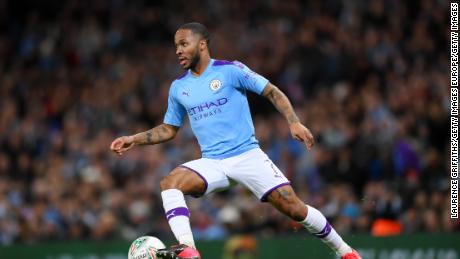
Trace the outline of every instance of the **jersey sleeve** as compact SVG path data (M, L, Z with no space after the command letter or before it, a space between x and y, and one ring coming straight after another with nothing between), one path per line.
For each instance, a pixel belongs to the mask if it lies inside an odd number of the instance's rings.
M245 65L243 63L236 61L232 62L234 63L236 67L234 70L234 74L237 79L237 83L238 87L240 87L246 90L248 90L260 95L263 91L266 85L268 84L269 80L268 80L264 77L254 72Z
M163 121L166 125L167 124L179 127L182 125L184 117L186 113L186 111L184 107L177 101L176 94L176 88L172 85L169 92L168 103L168 107Z

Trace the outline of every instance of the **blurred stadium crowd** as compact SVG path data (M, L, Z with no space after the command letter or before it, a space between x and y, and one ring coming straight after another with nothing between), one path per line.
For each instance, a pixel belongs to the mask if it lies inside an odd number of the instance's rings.
M130 1L126 0L16 1L0 0L0 244L63 239L130 239L148 233L164 238L172 238L159 197L159 180L177 165L201 155L189 127L185 126L174 141L156 146L138 147L119 158L109 151L110 142L117 136L144 131L162 122L167 103L168 86L181 72L174 53L173 36L177 27L185 22L198 21L208 26L212 34L211 49L214 58L241 61L276 84L290 97L300 116L316 137L318 143L311 152L290 138L286 122L264 98L251 95L250 100L258 139L262 147L289 178L303 200L321 210L340 233L368 233L376 231L375 222L384 218L398 225L396 233L437 232L459 232L460 223L449 218L449 93L449 1L436 0L404 1L391 0L327 1ZM235 233L249 233L264 237L306 232L266 204L260 202L241 186L203 199L188 199L195 236L200 239L219 239Z

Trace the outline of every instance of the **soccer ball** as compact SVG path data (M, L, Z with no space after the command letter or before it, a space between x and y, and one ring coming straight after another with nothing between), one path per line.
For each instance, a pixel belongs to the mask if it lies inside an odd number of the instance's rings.
M165 248L165 246L163 242L159 239L155 237L151 236L142 236L133 241L129 249L128 255L128 259L155 259L157 258L156 253L157 250Z

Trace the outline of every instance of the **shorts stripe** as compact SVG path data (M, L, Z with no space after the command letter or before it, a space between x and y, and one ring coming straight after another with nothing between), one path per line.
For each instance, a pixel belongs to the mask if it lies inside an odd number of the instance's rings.
M290 185L290 182L287 182L280 184L270 189L262 195L261 200L260 198L261 202L267 202L267 198L269 194L273 191L278 188L286 185Z

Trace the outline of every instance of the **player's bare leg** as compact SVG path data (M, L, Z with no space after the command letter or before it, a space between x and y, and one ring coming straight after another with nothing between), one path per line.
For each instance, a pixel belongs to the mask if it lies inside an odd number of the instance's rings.
M206 185L204 181L201 177L191 170L185 167L179 166L174 169L170 174L166 176L161 180L160 184L161 192L170 189L177 189L183 192L184 195L199 195L197 196L203 195L206 190Z
M197 174L191 170L184 167L177 167L167 176L160 182L161 194L166 215L168 221L172 231L179 243L179 245L163 251L159 251L159 255L162 258L180 258L199 259L200 257L199 253L195 250L195 245L191 229L189 217L190 215L189 211L185 202L184 195L201 195L205 193L206 189L206 185L203 179Z
M316 209L310 206L306 205L299 199L290 185L285 185L274 190L267 196L267 200L278 210L292 219L302 224L312 234L319 238L338 254L343 258L350 259L360 259L359 255L347 245L327 221L325 217Z
M307 217L308 210L304 203L299 199L290 185L286 185L278 188L272 191L267 197L267 201L271 203L274 207L287 216L296 221L301 221Z

